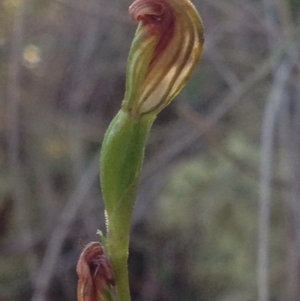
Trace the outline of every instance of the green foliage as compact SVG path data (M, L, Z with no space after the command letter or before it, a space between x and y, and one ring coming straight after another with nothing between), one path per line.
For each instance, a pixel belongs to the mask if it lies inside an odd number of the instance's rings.
M166 188L158 204L159 222L157 226L168 234L173 233L177 242L189 245L185 250L187 270L186 277L199 288L198 299L219 301L232 300L255 301L256 273L256 256L257 214L258 184L255 178L242 174L235 165L219 154L209 152L183 161L173 168ZM277 276L272 278L273 292L277 294L282 290L281 284L283 275L283 251L282 240L284 236L282 207L276 202L273 219L271 247L272 251L272 274ZM257 160L258 150L251 147L247 141L237 134L226 139L227 149L233 150L236 155L241 156L251 164L255 164ZM188 293L184 299L189 300Z
M292 11L294 11L300 8L300 0L290 0L291 6Z

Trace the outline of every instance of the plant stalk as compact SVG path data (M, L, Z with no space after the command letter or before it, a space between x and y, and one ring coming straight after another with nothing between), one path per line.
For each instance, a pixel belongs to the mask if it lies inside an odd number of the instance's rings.
M100 158L101 165L100 172L102 191L106 209L107 233L106 245L109 259L113 267L115 273L117 293L120 301L130 301L130 295L127 264L128 258L130 228L131 218L135 201L140 172L143 161L145 145L153 122L156 116L152 115L140 116L137 118L132 117L130 113L121 109L111 123L106 133L102 146Z

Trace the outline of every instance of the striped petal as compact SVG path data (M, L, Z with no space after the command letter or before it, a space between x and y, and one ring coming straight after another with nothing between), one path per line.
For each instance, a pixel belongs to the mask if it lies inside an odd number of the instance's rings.
M123 109L127 110L132 116L139 116L153 112L157 113L170 103L175 96L181 91L185 84L192 74L196 66L202 55L204 42L202 21L193 4L188 0L136 0L129 8L131 18L139 23L132 45L129 56L127 73L126 92L123 104Z

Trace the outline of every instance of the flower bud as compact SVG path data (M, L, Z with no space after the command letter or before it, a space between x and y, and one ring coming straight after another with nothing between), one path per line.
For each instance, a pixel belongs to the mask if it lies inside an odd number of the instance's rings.
M204 42L202 21L195 8L189 0L137 0L129 7L129 12L133 20L139 23L131 48L128 61L126 88L125 98L123 104L123 109L128 111L133 116L140 116L149 113L157 113L170 103L175 96L179 93L192 74L196 66L202 55Z
M109 294L110 286L115 286L114 274L111 266L106 256L100 243L98 242L91 242L85 247L80 256L77 266L77 273L79 278L77 292L77 297L78 301L105 301L105 295Z

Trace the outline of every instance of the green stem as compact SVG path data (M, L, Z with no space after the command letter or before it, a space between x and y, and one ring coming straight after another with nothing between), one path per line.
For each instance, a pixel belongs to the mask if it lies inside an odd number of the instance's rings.
M124 256L123 258L115 258L114 256L114 252L111 252L111 256L110 254L112 265L114 269L116 280L116 286L118 298L119 301L131 301L129 285L128 270L127 262L128 260L128 256Z
M101 164L100 169L102 192L105 204L107 221L107 252L115 273L117 290L119 301L130 301L130 297L127 266L129 245L129 239L131 218L136 195L140 172L144 156L144 151L147 138L153 122L156 116L150 115L134 118L127 112L121 109L111 123L107 131L102 145L102 149L100 159Z

